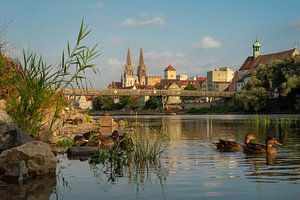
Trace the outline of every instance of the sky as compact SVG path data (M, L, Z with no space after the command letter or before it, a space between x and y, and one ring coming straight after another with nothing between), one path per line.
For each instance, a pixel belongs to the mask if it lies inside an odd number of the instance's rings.
M4 40L9 43L6 49L12 56L19 57L21 52L24 48L37 52L44 57L48 64L55 64L59 63L62 51L66 48L67 41L75 41L82 18L93 31L86 42L91 46L98 43L101 55L93 62L98 66L100 73L96 75L90 73L86 73L95 88L106 88L111 81L119 81L124 70L127 48L130 47L134 70L137 70L139 54L139 49L143 48L145 63L147 67L147 75L163 75L164 69L171 63L176 69L178 74L186 74L190 76L206 76L207 71L221 67L229 67L234 70L238 70L246 58L252 54L252 46L257 36L261 45L261 53L265 54L282 51L294 48L295 44L300 46L300 0L254 0L248 1L242 0L124 0L6 0L0 0L0 25L9 24Z

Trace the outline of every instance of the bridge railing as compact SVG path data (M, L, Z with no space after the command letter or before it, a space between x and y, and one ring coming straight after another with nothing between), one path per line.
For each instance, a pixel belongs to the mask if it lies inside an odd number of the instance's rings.
M210 91L186 90L169 90L157 89L153 90L145 89L138 89L134 90L130 89L64 89L63 92L66 95L83 96L81 95L94 96L98 96L96 95L105 96L180 96L201 97L231 97L236 93L232 92L228 92Z

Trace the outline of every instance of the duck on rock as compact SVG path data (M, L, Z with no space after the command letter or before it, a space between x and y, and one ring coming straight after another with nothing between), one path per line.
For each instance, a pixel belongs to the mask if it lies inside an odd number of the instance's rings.
M280 145L282 145L276 138L272 136L268 136L266 140L266 145L253 143L248 143L244 145L244 153L249 154L272 154L276 153L276 148L272 146L275 144Z
M241 151L241 148L245 145L249 144L252 140L255 140L255 138L253 134L249 133L245 135L244 145L241 144L237 142L225 140L220 139L219 142L215 143L214 143L218 150L222 152L236 152Z

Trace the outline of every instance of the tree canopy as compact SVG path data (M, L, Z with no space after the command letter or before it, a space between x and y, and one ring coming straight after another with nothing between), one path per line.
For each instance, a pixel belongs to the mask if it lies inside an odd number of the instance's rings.
M244 110L252 112L257 112L265 110L289 110L291 111L295 109L299 111L300 105L299 106L300 98L300 58L292 58L287 60L277 61L271 62L265 65L260 65L257 69L255 73L251 76L248 82L244 88L239 92L235 95L235 99L238 104L244 108Z

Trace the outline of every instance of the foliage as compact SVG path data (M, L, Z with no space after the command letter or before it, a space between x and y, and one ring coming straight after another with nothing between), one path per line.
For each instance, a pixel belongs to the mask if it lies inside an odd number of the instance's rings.
M203 108L198 109L196 108L191 108L191 109L187 111L189 114L221 114L230 113L239 112L242 110L238 107L234 106L217 106L219 107Z
M93 99L92 104L93 109L97 111L104 110L119 110L124 108L135 109L138 107L138 101L137 97L125 96L120 97L119 103L114 103L114 101L113 97L107 96L98 96Z
M145 104L144 108L147 109L157 109L162 106L161 97L155 96L150 96L150 97L145 103Z
M138 97L134 96L124 96L120 97L120 101L119 104L120 104L120 108L128 108L132 110L136 109L138 106Z
M162 142L166 139L165 135L161 133L158 133L156 138L153 142L148 138L140 138L136 136L135 135L134 144L134 152L133 157L135 162L143 165L144 164L149 165L154 164L158 164L158 162L163 151L161 150L162 146Z
M122 139L118 141L114 147L95 154L91 157L90 164L92 164L92 168L95 169L97 164L101 164L102 166L106 166L106 170L109 175L109 180L113 182L118 177L122 176L122 173L125 167L129 168L129 171L133 166L138 171L144 170L151 166L152 167L158 166L160 163L160 157L162 153L162 143L165 139L165 136L163 134L159 134L153 142L151 139L142 135L139 136L135 133L133 137L126 136ZM125 140L126 146L122 145Z
M73 145L73 140L70 138L65 138L57 142L56 146L61 148L65 148L69 147Z
M281 61L277 61L271 62L265 65L260 65L257 69L255 73L250 79L245 88L236 94L234 98L238 105L242 106L244 110L252 112L257 112L265 110L275 109L280 110L293 110L297 107L296 97L300 92L300 58L292 58L285 60ZM275 104L275 106L270 106Z
M100 53L96 50L97 44L90 48L82 43L85 38L90 34L91 30L82 21L75 45L72 49L69 41L67 44L67 50L62 52L61 62L57 66L47 65L42 56L38 56L37 53L31 52L23 52L23 62L21 65L21 71L11 78L16 83L15 88L15 93L8 100L8 112L17 124L19 128L26 132L35 138L38 138L38 132L43 125L43 123L50 108L54 107L54 109L50 124L50 131L62 106L62 95L60 95L60 90L69 87L75 87L84 88L91 84L90 83L85 76L86 70L91 70L95 73L97 73L97 69L95 65L89 63L97 57Z
M237 104L244 107L243 108L247 111L252 111L256 112L260 111L267 106L268 102L269 97L270 99L270 94L265 88L261 87L254 87L247 90L243 90L235 96L235 100L239 103Z

